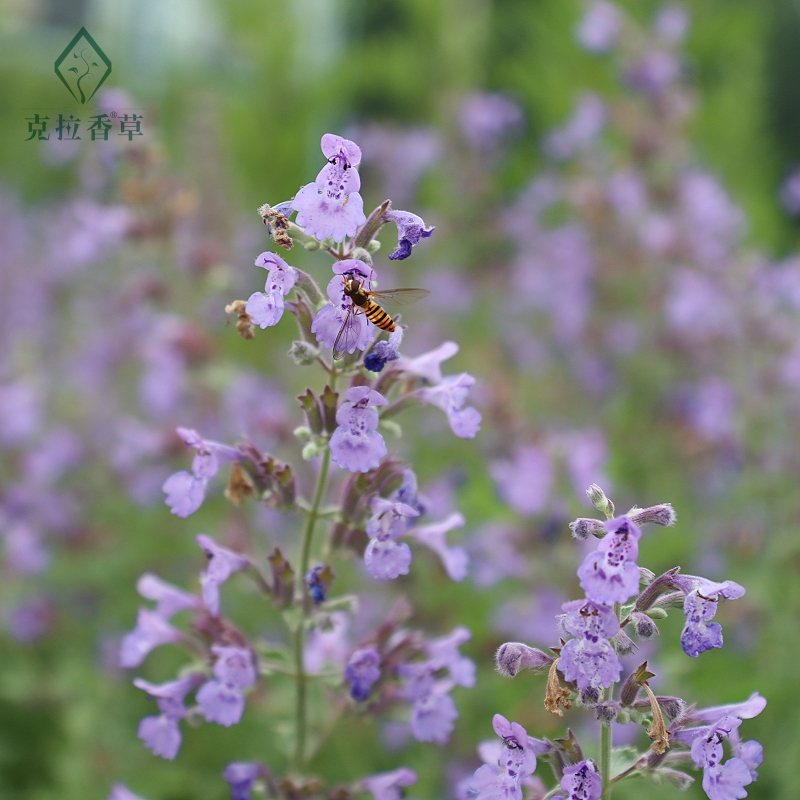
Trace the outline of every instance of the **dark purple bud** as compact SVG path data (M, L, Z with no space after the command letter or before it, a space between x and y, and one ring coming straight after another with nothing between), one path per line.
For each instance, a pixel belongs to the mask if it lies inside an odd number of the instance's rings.
M633 511L628 515L632 522L640 526L646 523L652 523L667 527L672 526L676 521L676 514L671 504L667 503L643 509L637 509Z
M580 690L579 695L581 704L586 707L595 707L599 701L600 697L600 692L597 687L589 686Z
M600 723L607 726L616 720L620 709L618 703L613 701L607 701L602 703L598 703L595 708L596 717Z
M676 589L674 578L679 571L681 567L676 567L669 570L651 581L637 599L634 608L638 612L643 612L652 607L661 596Z
M230 789L231 800L250 800L251 796L251 790L255 782L262 774L264 770L263 766L256 762L233 762L228 764L223 773L224 780L229 783Z
M330 585L335 577L332 568L328 565L319 565L310 570L306 577L306 581L308 589L314 603L319 604L326 600Z
M660 633L654 621L646 614L634 611L630 613L630 620L633 624L636 635L641 639L648 639Z
M588 518L579 518L572 522L569 526L572 532L573 537L579 540L586 540L590 536L595 536L598 538L605 536L606 532L603 522L599 520Z
M620 629L610 640L611 644L618 655L624 656L633 653L638 647L634 641L628 636L624 629Z
M505 677L513 678L522 670L527 669L537 672L547 669L554 659L537 649L518 642L508 642L498 648L495 658L497 672Z
M368 647L356 650L349 659L344 671L344 677L351 687L351 696L357 701L361 702L367 700L371 692L372 686L381 678L380 661L380 655L375 647Z

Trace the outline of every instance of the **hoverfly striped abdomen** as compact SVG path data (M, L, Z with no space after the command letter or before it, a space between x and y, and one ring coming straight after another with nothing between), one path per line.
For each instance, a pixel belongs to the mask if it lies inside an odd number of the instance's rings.
M368 300L364 307L364 312L367 318L374 324L381 329L390 332L395 331L395 325L391 316L378 304L370 300Z

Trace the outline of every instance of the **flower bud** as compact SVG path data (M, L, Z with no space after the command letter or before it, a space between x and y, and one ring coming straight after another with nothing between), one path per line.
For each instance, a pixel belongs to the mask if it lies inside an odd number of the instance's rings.
M595 707L599 701L600 697L600 690L596 687L590 686L580 690L579 694L581 706L590 707Z
M287 354L296 364L305 366L314 363L319 356L320 350L309 342L299 340L295 340Z
M631 511L628 516L630 520L639 526L646 523L652 523L667 527L672 526L676 521L676 514L671 504L667 503L642 509L636 509Z
M323 430L323 419L321 410L317 399L309 387L304 394L297 396L297 399L305 413L307 425L312 432L317 435L321 434Z
M363 247L355 247L350 256L351 258L359 260L366 264L368 266L372 266L373 262L372 257L368 250Z
M613 519L615 511L613 502L607 497L602 489L596 484L592 484L586 491L587 496L597 510L604 514L609 519Z
M661 767L649 773L655 778L661 778L681 791L685 791L691 786L695 779L691 776L681 771L666 767ZM653 756L657 755L653 753Z
M537 649L518 642L508 642L498 648L495 658L497 672L505 677L514 678L522 669L528 669L537 672L542 671L551 665L554 659Z
M316 441L310 441L305 444L302 450L302 458L307 461L309 461L322 453Z
M599 520L588 518L579 518L572 522L569 526L572 532L573 537L579 540L585 540L591 535L601 538L606 534L604 524Z
M608 726L618 718L619 707L618 703L611 701L607 701L602 703L598 703L595 708L596 717L601 724Z
M377 239L373 239L369 244L367 249L373 254L378 252L381 248L381 242Z
M673 578L681 568L675 567L650 581L646 588L640 595L635 604L635 611L644 612L651 608L661 595L676 588Z
M633 653L638 647L622 628L611 638L610 642L618 655L623 656Z
M654 621L646 614L639 612L633 611L630 615L631 622L633 623L635 634L641 639L648 639L660 633Z
M307 442L311 439L312 433L308 426L299 426L294 429L293 434L296 438L303 442Z

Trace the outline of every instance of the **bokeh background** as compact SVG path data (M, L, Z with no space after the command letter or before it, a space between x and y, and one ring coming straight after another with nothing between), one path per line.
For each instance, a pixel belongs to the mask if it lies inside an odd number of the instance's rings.
M401 724L353 719L336 731L312 766L331 783L407 764L421 775L412 797L452 797L456 783L476 768L475 744L491 736L492 713L520 721L533 736L561 736L566 724L543 711L544 678L526 674L508 682L492 672L493 650L509 638L547 645L553 608L576 594L579 547L569 538L568 521L591 512L581 494L590 481L601 481L620 508L669 501L679 513L675 528L646 533L640 562L657 572L672 567L746 585L747 596L720 609L727 646L690 660L679 650L680 613L664 623L659 643L645 653L658 673L658 690L704 705L740 700L759 690L770 704L744 731L764 744L766 758L751 798L794 798L800 745L798 648L800 331L799 190L787 182L800 160L800 5L789 0L691 0L686 35L650 2L620 2L627 18L615 46L588 48L577 40L585 6L572 0L95 0L3 0L0 6L0 516L4 545L0 591L0 797L41 800L103 798L118 779L149 800L203 800L228 796L219 775L228 761L260 758L282 770L281 722L252 704L239 726L190 728L174 764L153 757L136 738L136 726L150 705L115 662L119 641L135 620L137 576L150 569L181 585L192 585L201 566L193 536L202 531L265 552L276 541L291 549L295 523L255 509L232 510L218 490L195 516L179 521L164 506L159 485L188 459L172 430L181 423L227 441L246 431L287 457L300 416L293 400L307 379L284 355L295 333L290 319L245 343L225 321L224 304L260 288L252 259L270 246L255 208L288 199L320 169L319 136L333 130L361 143L364 205L391 198L438 228L408 261L388 265L389 231L375 263L383 285L426 286L432 297L408 312L407 351L413 355L450 338L462 347L449 370L473 373L485 427L474 441L455 440L436 410L406 412L397 452L410 460L437 509L459 508L468 520L459 538L473 553L473 573L459 585L444 581L438 564L420 554L411 576L373 590L383 609L401 592L414 601L416 622L439 635L462 623L474 632L465 650L480 666L477 686L454 693L461 715L447 747L408 742ZM31 114L81 113L53 73L53 61L83 24L113 61L113 72L91 107L143 112L142 141L26 141ZM239 584L230 586L231 612L247 628L270 635L278 621ZM181 664L178 654L158 651L138 674L164 681ZM620 798L672 796L677 790L638 781L614 791ZM296 249L290 262L326 281L327 261ZM595 731L577 711L565 721L588 741ZM363 577L344 568L342 582L363 587Z

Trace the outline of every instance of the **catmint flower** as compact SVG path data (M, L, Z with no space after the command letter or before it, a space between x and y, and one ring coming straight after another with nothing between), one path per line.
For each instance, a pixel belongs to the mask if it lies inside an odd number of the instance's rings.
M612 49L617 43L622 23L622 15L618 6L606 0L594 0L589 6L575 31L576 39L587 50L594 53L603 53Z
M469 557L466 550L460 546L447 547L446 534L453 529L463 527L466 521L462 514L455 512L439 522L412 528L408 533L419 542L433 550L439 556L448 575L453 580L459 582L465 578L468 572Z
M458 626L449 634L427 642L425 646L425 650L429 657L428 666L434 670L447 669L453 681L457 684L468 688L474 686L476 678L476 668L473 660L461 654L458 648L471 639L472 634L465 626Z
M618 618L611 608L588 599L574 601L564 604L563 609L567 612L563 623L566 631L576 637L568 641L562 648L559 666L567 681L576 681L579 689L606 687L619 680L622 666L617 655L609 641L620 629Z
M376 496L372 502L373 516L367 521L366 530L370 540L364 555L367 570L374 577L380 579L394 579L401 575L408 574L412 556L411 551L406 543L397 541L407 530L407 520L418 515L419 511L404 503L390 501Z
M217 545L211 537L200 533L196 538L197 543L203 550L209 560L208 565L200 575L201 590L204 603L211 614L216 617L219 613L219 586L227 580L234 571L245 569L250 565L249 559L227 548Z
M451 341L447 341L434 349L414 358L400 358L399 368L411 373L434 385L442 382L443 378L441 370L441 363L458 353L459 347L457 343Z
M315 182L300 188L292 202L292 208L297 211L296 223L304 229L307 235L322 239L330 238L340 243L347 236L354 236L357 230L367 219L363 211L363 201L359 193L360 178L356 168L361 160L361 150L354 142L329 133L322 137L321 150L329 162L316 177Z
M660 7L656 13L653 25L655 33L662 42L669 45L678 45L683 41L687 34L690 22L688 13L685 7L679 3L672 3Z
M263 329L277 324L283 315L284 307L284 298L292 289L298 277L296 270L290 266L279 256L271 252L264 252L259 255L255 261L255 265L267 269L269 274L265 287L265 291L253 293L248 299L245 310L255 324L259 325Z
M380 341L374 345L371 352L364 359L363 364L366 369L377 373L381 372L386 364L391 361L399 359L399 346L402 340L403 330L402 326L397 326L390 335L387 341Z
M470 784L470 791L476 793L475 800L522 800L522 791L521 784L536 770L536 755L530 738L524 728L517 723L510 722L500 714L495 714L493 718L493 727L498 736L504 741L498 764L485 764L476 771Z
M403 788L417 782L417 774L405 766L393 771L381 773L364 778L359 783L359 787L369 792L373 795L374 800L402 800L404 793Z
M371 692L372 686L381 678L380 661L380 655L375 647L365 647L353 652L344 670L344 678L350 685L350 693L354 700L361 702L367 700Z
M479 430L482 417L476 409L470 406L464 407L469 389L474 384L475 379L467 373L456 376L449 376L443 379L438 385L417 390L417 396L424 401L437 406L446 413L451 429L455 435L461 438L474 438Z
M167 620L180 611L199 608L200 604L199 598L178 588L164 581L152 573L145 573L139 579L136 586L138 593L143 597L150 600L156 601L155 613Z
M563 161L572 157L578 153L589 149L594 143L605 127L608 117L606 105L598 95L586 92L582 95L577 104L571 118L561 127L552 131L547 137L544 143L544 149L547 154L556 160Z
M426 664L401 665L397 673L408 682L405 689L405 697L413 702L410 723L412 734L419 742L434 742L441 745L446 743L453 729L458 713L454 702L448 693L453 688L453 681L436 679L430 666Z
M113 785L111 792L107 799L108 800L145 800L145 798L135 794L124 785L119 783Z
M174 643L182 639L182 633L176 628L171 625L157 612L143 607L138 613L136 627L122 639L119 662L121 667L130 668L139 666L152 649L164 644Z
M195 512L201 506L204 499L207 485L216 474L221 464L226 462L241 459L241 453L236 449L220 443L203 439L196 431L185 428L177 428L177 432L187 445L195 448L196 452L192 465L192 472L180 471L170 476L163 485L163 491L167 494L166 503L174 515L184 518Z
M719 623L711 622L717 611L719 599L737 599L745 594L745 588L733 581L718 583L699 577L684 575L674 575L673 582L686 593L684 604L684 614L686 621L681 634L681 646L686 654L695 658L707 650L723 646L722 628Z
M542 512L546 507L553 479L553 471L550 457L544 449L536 446L523 446L516 449L511 460L496 461L490 464L490 472L497 485L500 496L509 506L522 515L531 516Z
M594 761L590 760L584 760L569 767L564 767L563 776L560 782L560 787L567 794L561 800L600 800L602 793L602 782Z
M461 104L458 110L458 122L465 139L474 150L484 153L491 153L502 141L521 128L523 116L519 106L511 100L501 94L477 92L467 97Z
M264 770L262 765L256 762L232 762L227 765L223 773L223 779L229 784L231 800L250 800L252 788L257 779L261 776Z
M331 458L343 468L353 472L366 472L378 466L387 451L383 437L377 431L379 420L375 406L386 405L388 401L379 393L364 386L349 388L345 395L346 402L341 405L336 414L337 427L330 440Z
M250 651L246 648L215 646L211 650L217 657L213 670L215 679L204 684L197 693L196 698L202 712L207 720L228 727L239 722L244 711L245 704L243 690L251 687L256 682L256 674Z
M754 692L747 700L740 703L729 704L702 709L694 709L687 714L687 720L712 723L726 716L733 716L743 720L753 718L759 715L766 707L767 701L758 692Z
M317 312L311 328L319 343L328 348L332 348L353 305L352 299L344 293L344 275L349 275L363 282L365 288L369 289L375 279L375 271L358 259L345 259L333 265L334 276L327 285L327 294L330 301ZM348 328L341 338L352 344L349 348L342 349L352 354L356 349L363 350L373 341L375 327L362 312L349 317Z
M140 722L137 735L154 754L173 761L180 748L182 738L178 722L186 716L184 698L202 679L195 675L186 678L159 685L155 685L142 679L134 679L134 686L147 692L152 698L156 699L161 715L144 717Z
M754 780L747 765L741 758L734 757L723 763L724 752L722 742L733 734L737 735L741 720L731 716L721 718L713 725L705 729L702 734L695 737L691 745L691 755L694 762L704 770L703 781L703 789L711 800L736 800L747 795L743 788Z
M607 534L600 542L597 549L588 555L577 572L587 597L600 603L611 605L616 602L624 603L633 595L638 593L640 574L636 561L638 554L638 540L642 536L637 526L633 524L627 516L621 516L604 523Z
M421 238L429 238L435 229L434 227L426 227L424 221L418 216L410 212L399 210L390 210L383 215L384 221L394 221L398 230L398 246L389 256L389 260L403 260L410 256L414 245L418 244Z

